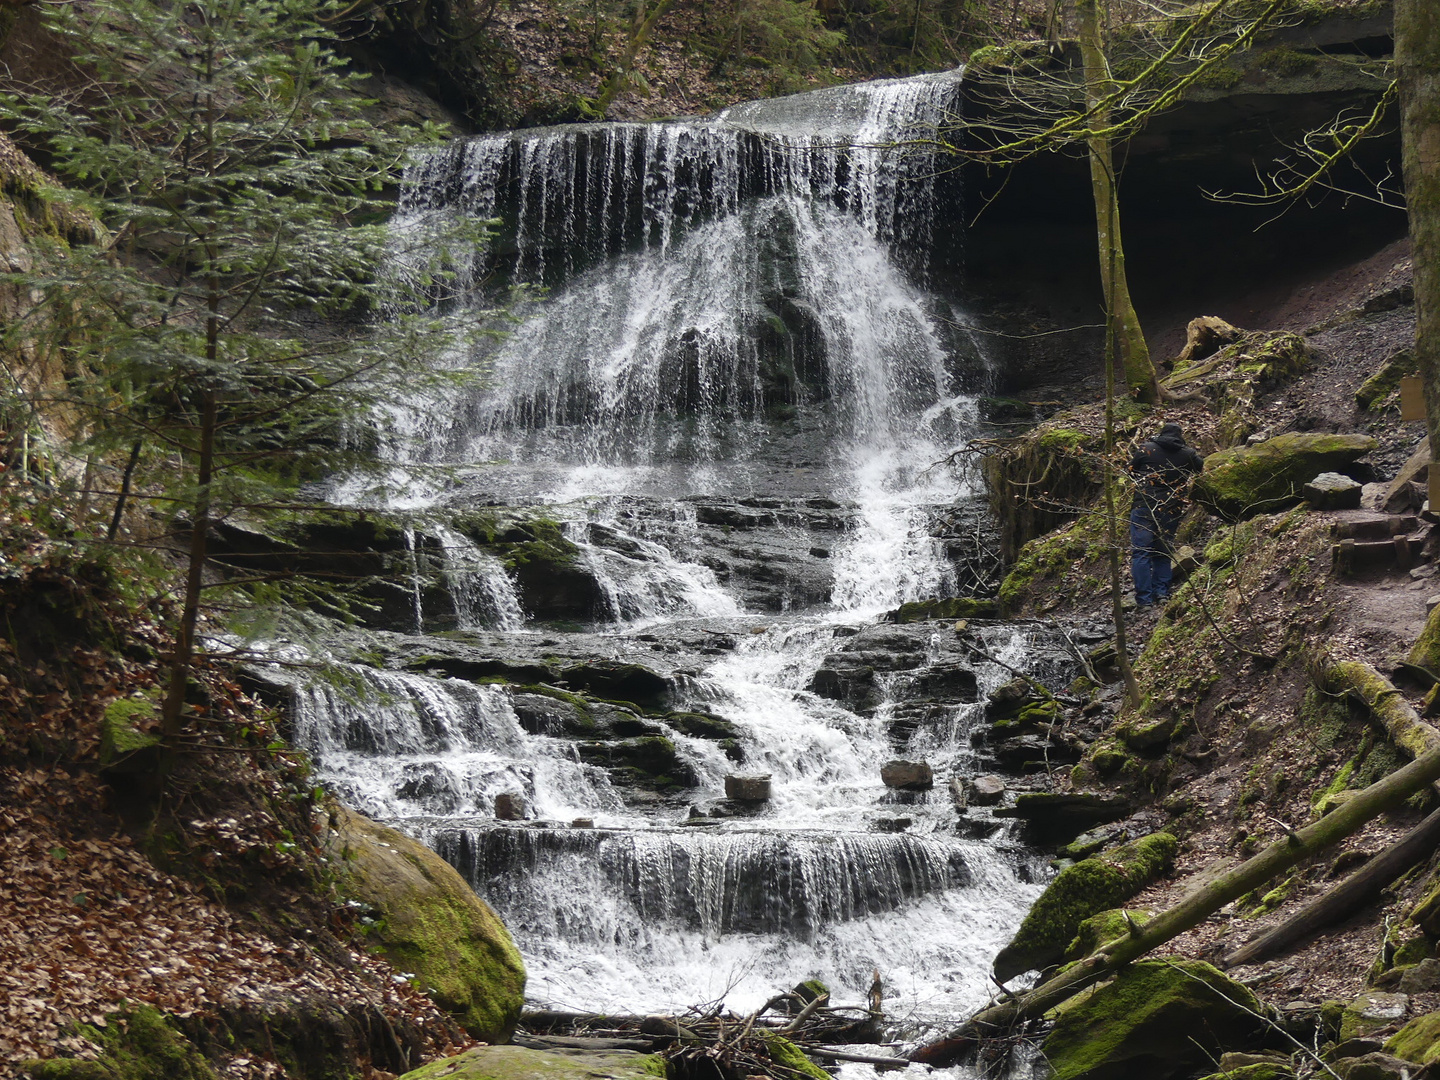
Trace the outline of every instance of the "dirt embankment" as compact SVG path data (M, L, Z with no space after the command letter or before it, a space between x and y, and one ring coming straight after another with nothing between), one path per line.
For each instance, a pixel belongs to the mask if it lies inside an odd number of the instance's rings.
M1230 522L1193 508L1181 528L1180 542L1190 549L1186 584L1162 610L1128 617L1144 705L1122 709L1115 691L1101 695L1109 721L1073 774L1056 777L1057 786L1125 791L1142 807L1121 834L1166 829L1182 837L1176 874L1139 897L1133 905L1161 910L1217 869L1237 863L1400 765L1405 758L1363 710L1321 684L1316 672L1328 662L1354 658L1392 675L1416 709L1425 709L1426 677L1406 681L1402 663L1426 623L1427 599L1440 591L1439 544L1426 521L1395 515L1396 527L1413 537L1406 554L1340 558L1339 540L1371 528L1354 523L1382 516L1364 511L1312 512L1301 505ZM1375 438L1377 447L1350 470L1360 481L1390 481L1423 436L1423 424L1400 421L1396 387L1384 386L1367 408L1357 401L1356 390L1414 343L1408 244L1390 244L1363 262L1254 299L1246 312L1220 312L1252 329L1300 334L1306 352L1299 372L1254 374L1266 357L1241 351L1231 370L1251 369L1249 382L1214 380L1207 394L1151 410L1124 405L1120 422L1127 443L1152 435L1163 421L1177 421L1204 452L1290 433L1356 432ZM1267 961L1231 971L1278 1008L1353 998L1367 987L1395 982L1386 969L1434 955L1435 941L1407 919L1418 898L1434 885L1435 859L1410 870L1367 909ZM1342 844L1243 899L1173 943L1175 954L1216 962L1332 887L1414 825L1435 800L1431 797L1376 820ZM1005 590L1012 610L1033 614L1105 616L1109 612L1108 539L1093 504L1073 522L1025 546ZM1093 403L1054 415L1026 438L1030 454L1048 437L1049 453L1080 461L1100 454L1101 408ZM1416 985L1391 1029L1440 1006L1440 985ZM1072 514L1094 495L1098 466L1066 496ZM1184 337L1173 327L1155 336L1157 356L1177 354ZM1016 443L1003 442L991 449L1014 455Z

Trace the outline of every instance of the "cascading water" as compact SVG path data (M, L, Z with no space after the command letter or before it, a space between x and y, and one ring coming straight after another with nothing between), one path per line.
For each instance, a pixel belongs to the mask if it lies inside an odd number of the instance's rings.
M593 655L666 667L667 712L578 714L562 690L475 685L457 678L356 668L359 695L312 687L296 693L297 728L329 783L365 811L401 823L436 847L501 911L527 958L533 999L578 1008L674 1009L721 997L743 1009L804 978L821 977L841 1000L861 1001L878 968L891 1012L942 1024L985 998L989 962L1036 893L1023 852L958 834L945 781L978 768L971 742L986 691L1033 664L1025 629L982 627L985 662L958 650L953 629L882 635L872 618L904 602L950 594L956 579L940 520L969 491L964 477L936 464L973 429L985 358L953 325L954 300L932 295L937 161L931 145L959 86L956 72L739 105L710 120L559 128L462 140L412 166L394 230L409 242L449 214L472 214L502 222L491 248L455 266L458 289L481 303L494 283L543 285L506 338L436 361L486 371L483 381L454 398L398 402L376 421L384 454L405 486L390 505L428 504L428 519L477 506L545 506L596 591L591 627L526 624L508 571L444 525L416 526L443 549L458 627L473 630L465 647L484 653L525 637L538 682L578 677L554 657ZM659 750L696 807L719 805L728 773L768 774L770 802L735 817L690 817L677 797L639 799L606 780L609 750L581 730L602 721ZM881 767L895 756L927 759L941 783L935 792L894 792L881 781ZM498 794L520 795L531 825L494 820ZM726 743L685 728L696 716L735 733ZM432 465L446 465L443 484L423 479ZM334 498L358 500L360 491L337 483Z

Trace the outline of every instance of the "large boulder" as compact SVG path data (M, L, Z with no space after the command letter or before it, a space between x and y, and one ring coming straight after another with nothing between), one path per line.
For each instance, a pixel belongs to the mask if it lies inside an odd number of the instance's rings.
M1175 837L1167 833L1156 833L1079 862L1061 871L1036 901L1011 942L995 957L994 975L1001 983L1027 971L1059 962L1085 920L1104 911L1118 907L1169 870L1178 846Z
M1373 437L1356 434L1313 434L1287 433L1251 445L1224 450L1207 457L1194 489L1196 501L1224 518L1238 520L1292 506L1303 501L1303 486L1321 473L1342 471L1379 445Z
M1080 995L1058 1008L1055 1027L1046 1038L1041 1050L1054 1071L1054 1080L1168 1080L1208 1070L1223 1050L1252 1047L1263 1038L1265 1008L1248 989L1202 961L1138 961L1090 995Z
M639 1080L666 1076L664 1061L660 1056L621 1050L550 1049L545 1051L511 1046L481 1046L454 1057L438 1060L403 1075L400 1080L597 1080Z
M415 982L477 1038L491 1042L507 1042L520 1018L526 974L518 951L501 920L453 868L429 848L396 831L341 806L335 816L331 847L342 879L341 888L351 898L373 908L378 916L370 938L399 971L414 974Z

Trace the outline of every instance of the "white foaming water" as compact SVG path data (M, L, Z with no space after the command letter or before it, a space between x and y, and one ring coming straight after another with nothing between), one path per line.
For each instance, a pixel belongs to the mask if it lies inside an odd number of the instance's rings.
M506 693L497 687L352 666L346 683L315 682L296 689L293 706L296 741L314 755L323 780L342 800L372 816L391 819L422 815L491 815L497 794L520 794L541 815L566 819L582 814L613 813L623 808L603 770L581 764L570 745L523 731Z
M470 539L438 522L430 522L426 528L440 543L443 553L443 571L451 598L455 604L458 629L488 628L503 631L519 631L524 627L525 617L513 579L496 557L482 550Z
M805 977L823 978L841 1001L863 1001L874 968L883 972L888 1013L938 1027L985 1000L989 964L1037 893L1015 853L957 836L947 794L896 796L879 780L901 737L944 778L974 771L970 736L984 708L953 704L898 724L911 685L903 672L879 675L880 706L864 716L807 689L825 658L883 609L950 592L954 575L935 531L937 512L967 492L964 481L937 463L972 430L984 357L949 327L951 310L925 291L936 218L933 138L958 87L958 72L736 106L710 121L569 127L460 141L412 166L395 231L401 249L456 213L503 220L492 250L454 263L453 294L478 296L487 280L546 285L503 341L435 360L491 372L485 385L457 396L393 403L376 425L399 492L337 484L334 493L368 505L435 507L458 490L548 506L604 596L602 618L629 632L689 618L734 618L742 607L701 559L693 496L837 499L849 532L823 544L834 577L830 609L737 635L734 649L685 679L682 706L703 708L736 725L745 772L771 775L773 796L764 810L743 820L682 827L679 810L625 805L602 771L579 762L574 742L525 732L504 689L405 674L359 671L354 695L312 686L297 695L297 731L327 782L351 803L417 832L455 863L501 912L526 956L532 1000L567 1007L665 1011L716 999L746 1010ZM432 521L419 528L440 545L459 627L522 627L513 581L466 538ZM715 744L664 728L704 802L718 800L735 763ZM516 792L552 824L590 817L598 829L528 827L494 821L495 796ZM994 631L985 649L1023 670L1024 635ZM1011 677L1001 665L976 663L979 694Z
M603 591L612 620L638 628L676 617L723 617L741 614L740 605L721 587L711 569L676 558L672 551L674 532L694 527L693 510L687 519L680 507L675 507L669 522L656 523L671 526L661 531L671 534L672 546L629 532L603 505L585 518L567 521L564 532L575 545Z

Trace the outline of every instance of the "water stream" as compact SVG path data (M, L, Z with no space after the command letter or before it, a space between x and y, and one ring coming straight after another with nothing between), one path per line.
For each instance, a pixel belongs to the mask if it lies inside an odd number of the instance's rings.
M707 120L567 127L464 139L413 164L394 229L412 239L445 215L466 213L502 221L490 248L455 266L462 293L488 304L497 284L539 284L509 336L436 361L488 372L479 386L451 395L396 402L375 421L396 485L386 494L337 481L334 500L425 509L420 530L440 547L457 626L471 646L541 657L599 649L657 667L669 682L668 709L699 711L734 725L734 746L687 734L658 715L643 723L673 743L689 785L680 797L640 798L579 752L578 743L515 687L356 667L361 695L314 685L297 692L297 728L327 782L349 803L418 834L457 866L506 920L528 961L532 1001L570 1008L668 1010L719 999L744 1010L805 978L822 978L840 1001L861 1002L878 970L889 1013L913 1033L944 1025L986 998L989 964L1039 889L1034 861L1002 832L960 829L945 782L986 769L972 742L987 692L1020 668L1059 678L1033 650L1036 628L996 625L977 631L995 664L962 652L948 623L884 630L875 619L904 602L951 595L957 572L942 522L975 495L972 479L936 463L975 430L975 398L990 376L983 351L954 325L961 301L935 286L936 156L921 141L943 127L960 75L948 72L742 105ZM445 513L494 506L543 508L559 525L601 598L583 627L536 621L511 573L445 522ZM770 776L771 800L751 812L712 815L731 772ZM932 792L896 792L881 782L881 765L895 757L927 760L939 781ZM853 654L868 680L863 700L824 688L823 673ZM497 821L496 796L521 795L525 820Z

